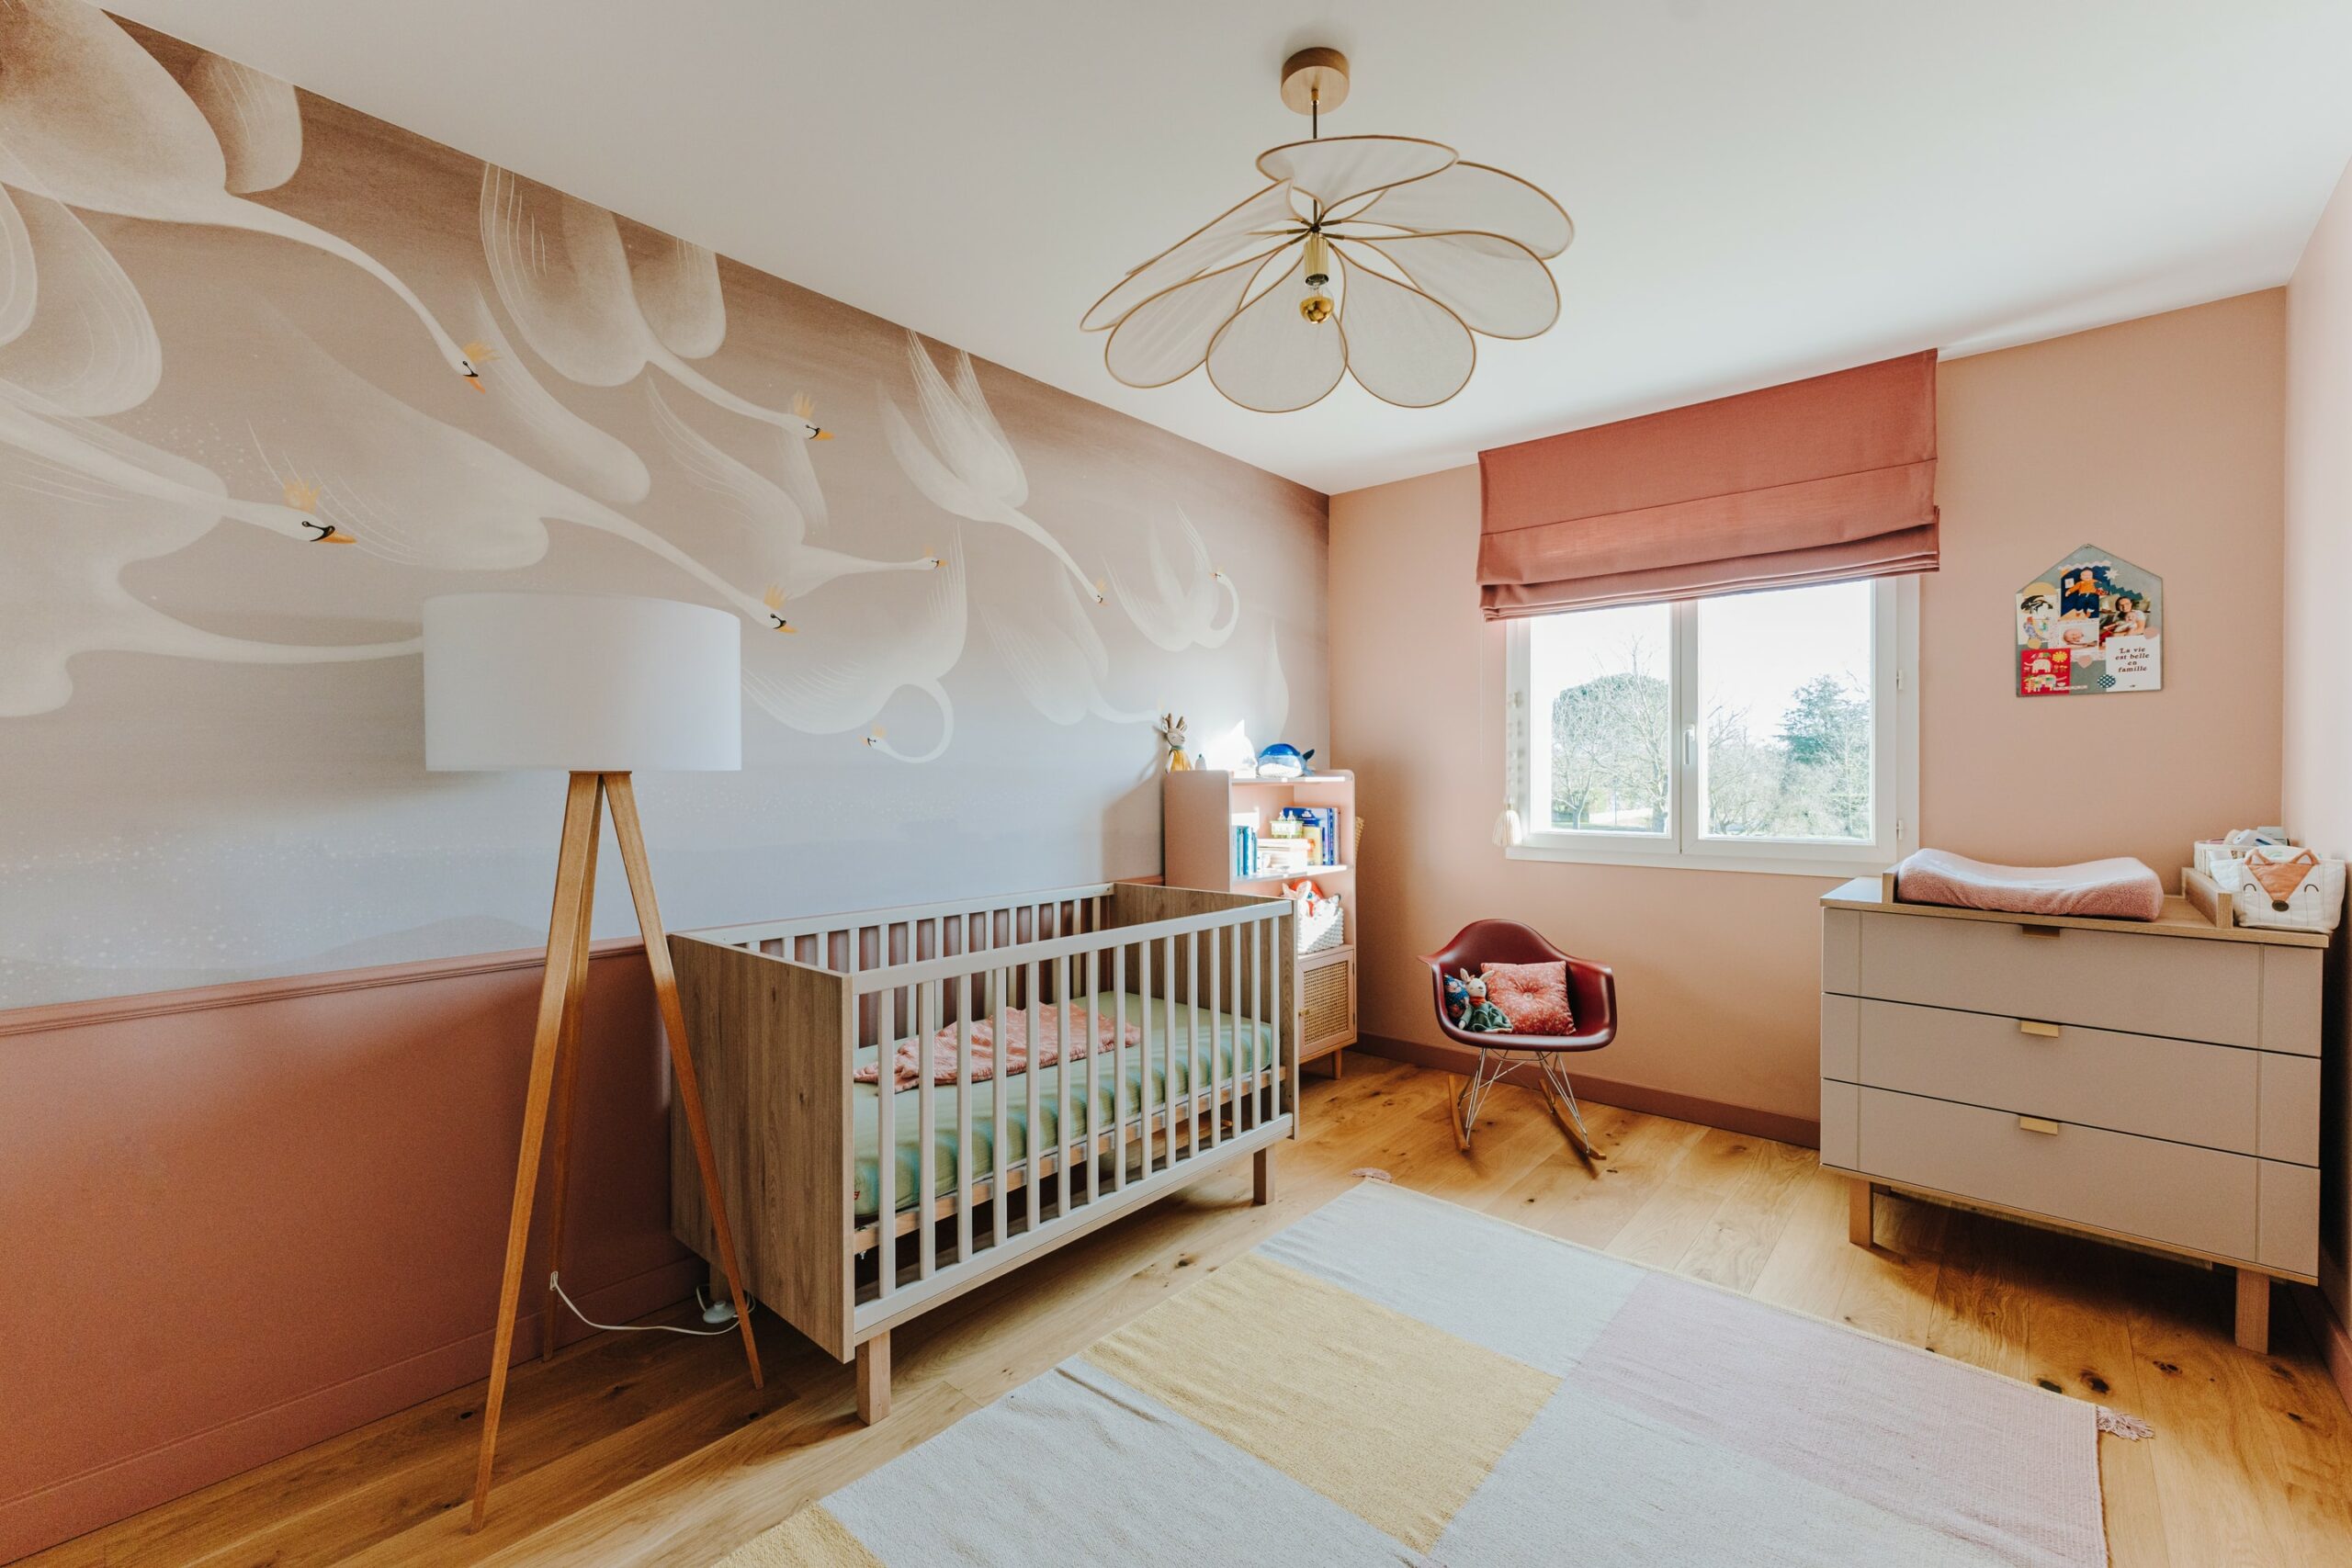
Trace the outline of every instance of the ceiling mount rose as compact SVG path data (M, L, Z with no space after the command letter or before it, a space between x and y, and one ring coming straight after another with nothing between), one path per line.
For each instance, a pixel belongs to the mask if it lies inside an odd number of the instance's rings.
M1382 135L1320 137L1320 117L1348 100L1351 66L1340 51L1318 47L1296 51L1282 65L1281 99L1310 120L1310 137L1261 152L1256 166L1272 183L1129 274L1083 316L1082 330L1106 332L1105 364L1117 380L1138 389L1170 385L1203 367L1220 395L1253 412L1290 412L1317 403L1350 375L1377 399L1404 407L1431 407L1458 394L1476 367L1476 334L1519 340L1545 333L1558 318L1559 292L1548 263L1572 242L1573 224L1555 200L1531 183L1423 139Z
M1334 111L1345 103L1349 89L1349 67L1346 56L1335 49L1314 47L1300 50L1289 57L1283 66L1281 92L1284 105L1295 112L1312 117L1317 113Z

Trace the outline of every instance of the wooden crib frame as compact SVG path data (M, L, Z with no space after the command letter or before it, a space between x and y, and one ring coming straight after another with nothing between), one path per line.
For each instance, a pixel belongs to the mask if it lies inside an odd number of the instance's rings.
M1295 1134L1298 1066L1296 961L1287 898L1123 883L705 930L670 937L689 1038L746 1291L840 1360L856 1359L859 1416L871 1423L888 1412L892 1328L1123 1213L1250 1155L1258 1203L1271 1201L1272 1145ZM1169 1060L1195 1065L1204 1015L1214 1069L1216 1011L1232 1021L1232 1069L1154 1103L1148 1032L1138 1096L1125 1093L1126 1045L1069 1061L1043 1099L1035 1075L1017 1074L992 1086L993 1160L974 1168L969 1021L1064 998L1089 1005L1096 995L1123 1028L1128 991L1163 1000ZM898 1208L894 1095L876 1095L876 1213L891 1224L855 1218L854 1070L858 1049L952 1027L960 1067L951 1103L959 1157L953 1190L941 1193L935 1162L940 1096L919 1095L919 1191L937 1194L929 1204ZM718 1258L717 1237L673 1104L673 1232L707 1260ZM1005 1114L1026 1090L1026 1128L1053 1106L1051 1145L1006 1159ZM1101 1124L1069 1131L1071 1094L1093 1095L1095 1069L1106 1070L1117 1110Z

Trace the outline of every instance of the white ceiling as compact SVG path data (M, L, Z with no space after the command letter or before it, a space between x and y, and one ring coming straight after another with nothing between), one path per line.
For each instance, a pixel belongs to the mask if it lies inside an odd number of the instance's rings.
M1922 348L1978 351L2280 283L2352 151L2352 5L2341 0L410 0L386 6L293 0L120 0L109 8L1253 463L1333 492L1468 461L1480 448ZM1556 265L1566 305L1556 328L1531 343L1480 342L1480 367L1464 393L1435 410L1395 410L1349 384L1308 412L1261 416L1226 405L1198 374L1171 389L1136 392L1112 382L1079 314L1120 275L1256 187L1254 155L1305 130L1276 96L1277 66L1291 48L1323 41L1351 55L1355 94L1325 129L1423 135L1534 180L1563 200L1580 233Z

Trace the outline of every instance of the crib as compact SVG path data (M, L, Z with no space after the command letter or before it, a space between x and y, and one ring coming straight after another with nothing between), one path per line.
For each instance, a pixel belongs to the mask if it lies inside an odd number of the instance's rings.
M670 942L728 1214L739 1245L746 1291L840 1360L856 1359L859 1416L870 1423L888 1414L891 1329L1105 1223L1248 1156L1255 1164L1255 1201L1271 1199L1272 1145L1295 1134L1298 1077L1295 958L1288 899L1121 882L975 900L770 921L674 934ZM686 1247L715 1260L717 1243L686 1134L673 1106L673 1231ZM1025 1024L1029 1066L990 1075L984 1058L990 1038L1001 1053ZM900 1045L916 1041L922 1080L893 1088Z

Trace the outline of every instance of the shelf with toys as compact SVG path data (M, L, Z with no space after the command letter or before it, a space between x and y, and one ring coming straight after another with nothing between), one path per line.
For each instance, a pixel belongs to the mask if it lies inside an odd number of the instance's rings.
M1238 777L1225 770L1190 769L1163 774L1163 870L1168 885L1216 890L1264 893L1280 885L1300 904L1298 1004L1302 1060L1329 1057L1336 1071L1339 1052L1356 1042L1355 885L1360 833L1353 773L1338 770L1306 773L1295 778Z

